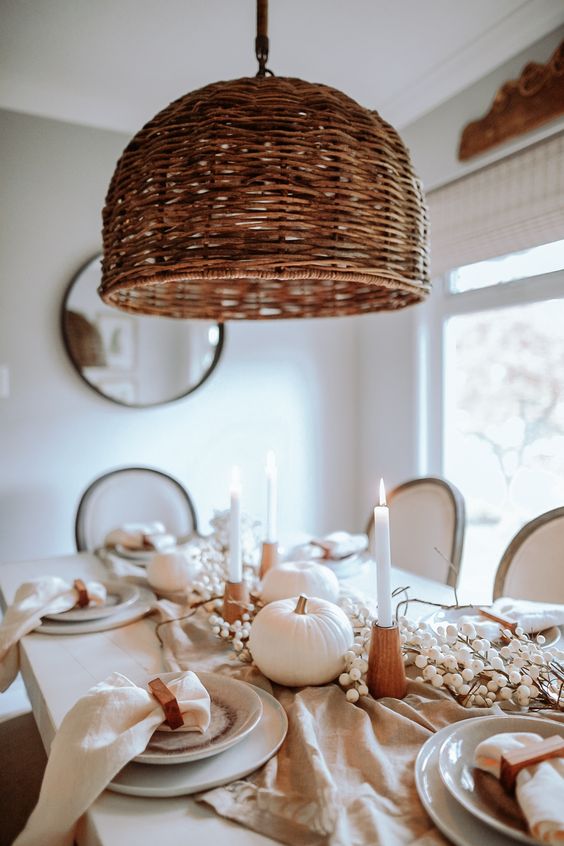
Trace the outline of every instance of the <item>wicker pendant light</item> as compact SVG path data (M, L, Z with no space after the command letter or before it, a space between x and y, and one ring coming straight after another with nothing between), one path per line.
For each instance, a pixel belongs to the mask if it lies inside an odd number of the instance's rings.
M413 170L407 150L396 131L375 112L367 110L336 89L294 78L274 77L268 69L267 0L258 0L256 52L260 67L257 76L212 84L179 98L146 124L129 143L118 163L110 185L103 214L103 274L99 293L105 302L128 312L214 320L292 318L345 315L396 309L422 300L429 291L427 216L421 186Z

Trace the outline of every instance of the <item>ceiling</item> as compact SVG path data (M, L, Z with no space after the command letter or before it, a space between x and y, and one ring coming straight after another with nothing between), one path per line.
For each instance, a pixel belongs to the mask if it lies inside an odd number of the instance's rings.
M0 107L132 133L169 102L188 91L217 80L255 74L254 54L255 0L7 0L0 0ZM400 129L485 75L564 22L564 3L556 0L341 0L270 0L270 67L279 75L294 76L339 87L363 105L377 110L389 121Z

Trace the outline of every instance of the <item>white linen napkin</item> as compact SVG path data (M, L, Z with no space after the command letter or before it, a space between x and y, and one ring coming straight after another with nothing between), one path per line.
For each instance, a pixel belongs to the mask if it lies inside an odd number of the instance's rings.
M77 821L121 769L135 757L144 751L153 733L163 721L163 711L147 688L139 687L120 673L114 673L88 691L65 716L52 744L38 802L24 829L13 844L17 846L70 846ZM184 730L206 732L210 722L210 699L206 689L192 671L178 673L174 679L165 682L176 697L184 720Z
M161 522L156 521L148 523L129 523L110 531L105 538L104 547L111 548L120 545L131 550L148 550L163 551L176 546L176 538L171 534L167 533L165 527Z
M564 604L546 603L506 597L501 597L493 603L492 608L493 613L519 623L526 633L538 632L552 626L559 626L564 624Z
M552 844L564 844L564 758L556 758L525 768L518 773L516 783L516 798L528 824L531 834L542 843ZM476 747L474 760L475 766L499 778L501 757L508 752L518 748L536 744L544 739L538 734L525 732L523 733L500 733L484 740Z
M23 583L17 590L13 602L8 608L0 625L0 691L5 692L19 672L19 655L18 644L21 638L39 626L43 615L50 613L57 613L69 610L77 604L78 594L72 583L57 577L45 577ZM102 605L106 599L106 588L101 583L90 581L86 585L91 605Z
M553 604L501 597L496 600L489 609L492 613L513 622L517 622L527 634L536 633L553 626L564 625L564 605ZM478 637L486 638L491 641L499 639L500 628L498 624L479 615L470 614L459 617L457 621L459 625L468 622L474 625Z
M299 558L324 558L337 561L364 551L368 546L368 538L366 534L350 534L344 531L337 531L321 538L316 538L293 549L290 556L293 561Z

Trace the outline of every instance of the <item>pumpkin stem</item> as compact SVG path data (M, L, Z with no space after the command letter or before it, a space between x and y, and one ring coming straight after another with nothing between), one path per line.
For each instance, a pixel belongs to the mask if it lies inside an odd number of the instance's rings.
M307 599L309 598L302 594L299 596L296 607L294 610L295 613L303 615L307 613L306 604L307 606Z

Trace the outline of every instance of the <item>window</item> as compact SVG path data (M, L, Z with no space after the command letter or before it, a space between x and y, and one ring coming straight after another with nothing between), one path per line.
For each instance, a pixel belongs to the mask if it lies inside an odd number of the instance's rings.
M551 244L460 268L443 279L421 324L430 368L426 430L429 447L423 472L439 472L460 488L467 505L467 528L460 583L463 588L479 583L482 593L492 588L497 565L507 544L522 525L546 510L564 505L564 240Z

